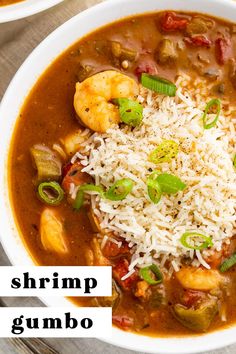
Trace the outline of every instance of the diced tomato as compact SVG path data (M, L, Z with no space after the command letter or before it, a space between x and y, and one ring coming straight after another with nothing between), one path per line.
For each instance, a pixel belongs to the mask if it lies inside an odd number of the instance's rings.
M127 259L121 259L113 268L113 275L115 279L124 290L128 291L132 289L136 282L139 278L137 272L136 270L131 276L124 280L120 280L130 271L128 269L129 265L129 261L128 263Z
M69 163L68 163L62 167L62 177L64 178L67 174L73 165L70 161Z
M139 63L139 64L135 70L135 73L138 78L139 80L140 78L142 73L146 73L152 75L156 75L158 72L157 65L154 60L151 60L149 59L144 61Z
M183 304L188 307L191 307L197 304L198 301L202 299L206 295L203 292L189 289L186 289L183 296Z
M113 242L108 240L105 245L103 249L102 248L102 253L103 253L105 257L115 257L119 255L126 254L130 252L130 248L129 248L127 243L126 242L122 242L122 244L120 248L119 248L117 244Z
M209 40L206 36L202 35L196 35L198 36L188 37L184 38L184 41L188 44L197 47L205 47L209 48L212 44L211 40Z
M229 257L233 253L234 249L231 245L225 244L221 247L223 248L219 251L216 251L210 255L206 258L206 262L210 265L212 269L218 269L220 265L223 261L224 259Z
M112 318L112 322L116 325L123 329L127 329L126 330L130 328L134 325L134 319L130 317L126 316L117 315L113 315Z
M206 262L212 267L210 268L217 269L219 267L222 262L222 258L223 258L222 252L215 252L215 253L206 258Z
M189 21L187 20L189 19L179 16L178 16L173 12L166 12L161 19L161 29L164 31L173 31L182 30L186 29L186 27Z
M216 51L216 57L217 61L220 65L224 65L230 58L232 55L232 44L230 39L228 38L219 38L215 41Z
M74 164L70 166L72 167L65 167L65 170L67 170L67 173L64 178L62 182L62 187L65 191L65 192L69 193L70 187L71 184L75 184L73 185L78 186L86 183L90 183L91 181L91 177L87 174L81 171L83 167L80 163L81 162L77 162Z

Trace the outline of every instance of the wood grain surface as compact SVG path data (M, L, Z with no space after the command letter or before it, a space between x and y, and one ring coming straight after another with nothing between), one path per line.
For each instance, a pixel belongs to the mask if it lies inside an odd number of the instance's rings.
M21 64L35 47L50 33L56 28L70 18L78 13L91 6L103 0L65 0L64 2L45 12L25 19L5 24L0 24L0 99L1 99L11 79ZM136 352L126 350L109 345L96 339L47 339L46 342L61 354L131 354ZM24 352L20 346L10 339L0 339L0 354L23 354ZM43 306L39 300L34 298L2 298L7 306ZM211 354L236 354L236 345L219 350L211 352ZM9 265L9 261L0 245L0 266ZM1 230L0 232L4 235L4 230ZM39 354L45 354L42 350Z

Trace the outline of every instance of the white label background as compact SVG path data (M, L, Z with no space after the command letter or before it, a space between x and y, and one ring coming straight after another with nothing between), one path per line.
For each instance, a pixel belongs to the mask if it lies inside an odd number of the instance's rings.
M13 296L19 297L22 296L33 296L37 297L54 296L112 296L112 271L111 267L95 266L97 267L81 266L15 266L0 266L0 296L4 297ZM61 287L60 279L65 278L79 278L81 282L81 289L52 289L52 281L45 283L45 289L39 289L39 278L48 278L52 279L55 272L59 274L58 279L59 287ZM29 277L36 279L36 289L23 289L23 273L29 273ZM97 281L97 286L88 293L84 294L85 288L85 278L95 278ZM21 288L17 289L11 287L13 277L14 278L21 278Z
M86 337L101 337L106 338L111 336L112 322L112 312L111 308L45 308L35 307L27 308L29 307L16 308L11 307L7 308L0 308L0 338L15 337L63 337L67 338ZM43 329L43 318L60 318L62 321L62 329ZM12 331L13 320L20 317L22 315L24 316L22 326L25 330L20 334L13 334ZM65 313L69 312L71 317L76 318L78 322L78 327L74 329L69 328L65 330ZM39 329L27 329L25 318L38 318L39 322ZM84 318L90 318L93 322L93 326L89 329L85 329L80 326L80 321Z

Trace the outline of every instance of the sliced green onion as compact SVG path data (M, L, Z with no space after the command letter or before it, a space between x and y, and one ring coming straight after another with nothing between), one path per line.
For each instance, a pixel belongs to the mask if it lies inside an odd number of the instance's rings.
M171 140L165 140L153 151L152 151L149 157L149 160L154 163L157 164L165 162L169 162L174 158L177 156L179 148L178 144L175 141Z
M157 204L160 200L162 195L162 191L160 186L158 182L153 178L153 173L147 180L147 182L148 194L151 201L155 204Z
M63 199L64 197L64 192L58 182L53 181L51 182L44 182L39 184L38 189L38 196L41 201L49 205L54 206L59 205Z
M75 201L73 206L75 210L78 210L76 211L80 210L84 203L84 192L80 190L78 190Z
M173 175L165 173L163 174L159 173L159 171L155 171L148 177L147 182L148 193L149 197L154 204L156 204L160 201L162 194L162 193L173 194L177 193L178 191L183 190L186 188L186 184L185 184L177 177Z
M179 191L181 191L185 189L186 188L186 184L182 182L179 178L171 174L165 173L161 174L159 174L156 178L156 180L159 184L163 193L171 194L175 194Z
M96 186L92 184L85 184L80 186L78 190L74 204L74 209L78 210L83 206L84 200L84 193L92 191L93 192L97 192L102 198L106 198L113 201L119 201L125 199L128 194L132 191L133 186L133 182L130 178L125 178L118 181L112 186L111 186L107 192L104 192L103 188L100 186Z
M222 272L225 272L230 269L230 268L236 264L236 254L235 252L232 256L227 259L221 264L219 269L221 273Z
M113 100L113 103L119 106L119 110L121 121L130 126L135 127L141 124L143 117L143 107L139 102L131 100L127 98L118 98Z
M212 99L207 103L204 114L202 120L203 118L203 123L204 129L210 129L215 126L219 118L220 113L221 109L221 101L218 99ZM216 116L215 117L212 121L208 123L207 120L208 113L209 111L213 106L216 106L217 108Z
M141 76L141 83L144 87L161 94L169 96L175 96L177 88L176 85L169 81L163 78L156 76L151 75L144 73Z
M157 178L161 173L161 171L159 170L154 170L150 175L148 178L155 180L157 179Z
M151 265L143 268L142 267L139 271L139 275L149 284L152 285L156 285L162 282L163 280L163 276L161 272L158 267L154 264Z
M83 206L84 200L84 193L89 191L96 192L102 196L103 198L104 193L103 189L101 186L97 186L92 184L83 184L85 185L81 185L78 190L74 204L74 209L78 210Z
M97 186L92 184L83 184L85 185L81 185L79 189L80 191L87 192L91 191L93 192L97 192L99 194L103 195L104 192L102 187L101 186Z
M126 178L116 181L114 185L110 187L108 191L106 192L104 196L108 199L114 201L120 201L126 198L128 194L132 191L133 186L133 182L132 180L128 178Z
M210 236L206 236L202 234L195 232L185 232L181 237L180 241L184 247L191 249L198 250L202 250L213 246L212 238ZM194 238L199 238L203 241L201 245L197 246L195 246L191 245L188 241L188 239L196 239Z
M236 153L233 160L233 165L236 169Z

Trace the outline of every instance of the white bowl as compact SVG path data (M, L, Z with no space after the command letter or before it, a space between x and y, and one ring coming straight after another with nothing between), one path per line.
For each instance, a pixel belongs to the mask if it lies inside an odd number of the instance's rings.
M18 71L11 83L2 101L0 109L1 152L0 157L0 197L1 203L0 228L2 244L9 258L13 265L31 265L32 261L17 231L11 210L7 181L7 157L13 129L22 104L35 82L53 60L67 48L81 37L99 27L123 17L146 12L170 9L201 12L211 15L224 18L236 22L236 2L229 0L139 0L110 0L102 3L76 16L57 29L36 48ZM124 332L116 328L113 329L112 339L103 339L112 344L139 351L154 353L171 353L178 354L203 352L228 345L236 342L236 325L229 328L198 336L162 338L153 338ZM63 298L43 298L44 303L50 306L74 306Z
M0 23L3 23L23 18L29 16L33 15L49 8L63 1L64 0L25 0L18 3L13 4L1 7L0 8Z

